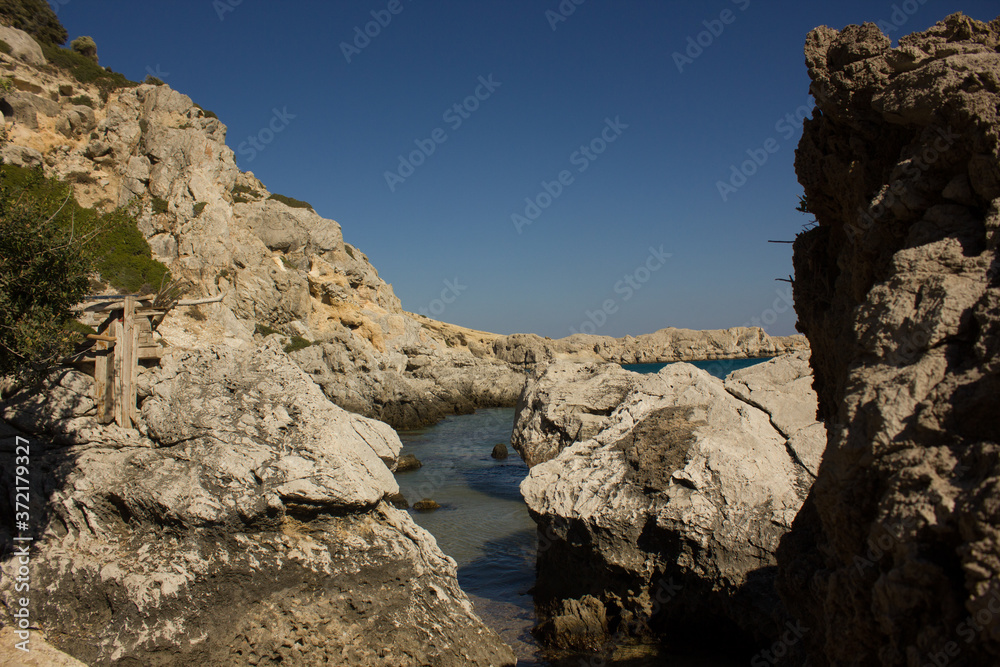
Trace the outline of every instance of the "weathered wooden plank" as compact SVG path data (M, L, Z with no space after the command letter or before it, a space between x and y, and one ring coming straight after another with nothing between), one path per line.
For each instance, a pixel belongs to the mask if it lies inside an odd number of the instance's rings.
M94 360L95 366L95 401L97 409L97 419L99 423L106 424L114 419L112 387L113 377L113 363L110 363L109 357L111 353L110 348L112 344L105 340L99 340L95 346L96 355Z
M134 424L138 421L137 400L137 382L139 351L139 338L140 330L139 321L144 319L135 317L135 298L129 297L126 301L126 320L131 310L131 319L129 347L129 369L128 392L125 397L130 423Z
M121 320L115 320L112 327L116 339L123 342L115 345L113 359L114 374L113 385L113 411L115 423L124 428L129 428L132 423L125 424L126 417L123 411L124 402L122 397L123 393L123 379L126 374L126 369L124 327Z

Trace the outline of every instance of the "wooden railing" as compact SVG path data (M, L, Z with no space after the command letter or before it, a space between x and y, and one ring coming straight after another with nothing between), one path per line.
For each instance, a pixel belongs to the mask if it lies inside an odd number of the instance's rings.
M108 316L98 328L96 334L89 334L87 338L96 342L93 346L75 358L76 362L94 362L95 400L97 407L97 420L104 425L113 421L123 428L132 428L138 418L136 384L139 360L159 360L162 348L152 337L153 330L173 306L191 306L222 301L222 296L196 300L178 301L164 308L152 305L153 297L128 295L109 297L91 297L89 303L82 304L74 309L78 312L102 313L107 312Z

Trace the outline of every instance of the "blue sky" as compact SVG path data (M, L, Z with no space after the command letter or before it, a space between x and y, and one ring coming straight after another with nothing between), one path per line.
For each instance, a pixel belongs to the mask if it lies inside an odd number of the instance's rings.
M893 38L928 27L956 10L986 21L999 14L995 0L824 1L812 3L727 0L699 3L640 0L395 0L272 2L241 0L162 2L59 0L51 2L71 36L94 36L102 64L139 81L150 71L221 118L241 169L254 172L271 190L310 202L319 213L342 224L345 240L364 251L402 300L404 308L468 327L502 333L531 332L558 338L579 330L617 336L645 333L669 326L704 329L759 323L771 334L795 333L787 283L774 281L791 273L791 246L766 243L770 239L791 240L809 219L794 210L801 191L792 169L801 113L812 107L802 50L805 36L815 26L881 21ZM731 170L756 157L744 183Z

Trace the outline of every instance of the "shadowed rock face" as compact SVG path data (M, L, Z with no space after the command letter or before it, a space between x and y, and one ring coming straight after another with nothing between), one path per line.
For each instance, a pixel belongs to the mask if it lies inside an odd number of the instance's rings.
M812 493L778 553L779 589L792 614L810 629L803 640L812 664L924 665L945 650L949 664L997 664L1000 660L1000 525L1000 262L1000 19L987 24L956 14L928 30L902 38L897 49L872 25L815 29L806 40L806 59L819 111L805 125L795 167L819 226L800 235L795 244L795 302L800 328L809 339L820 414L828 420L829 444Z
M20 395L1 406L0 469L12 472L17 435L30 442L33 544L31 558L32 622L46 630L49 642L88 664L196 665L290 664L385 665L513 665L513 653L479 620L458 584L454 562L441 553L432 537L386 501L399 491L390 469L402 445L389 426L340 410L274 343L250 351L216 347L201 351L169 350L160 366L140 374L141 414L137 431L101 426L95 420L90 377L68 370L46 392ZM19 596L12 584L18 561L5 548L0 604L7 619ZM13 518L13 474L0 478L0 511ZM10 547L12 525L0 522L0 543Z
M536 463L520 487L541 534L535 597L541 638L559 648L596 651L627 637L659 638L683 628L732 632L770 641L787 619L774 591L774 552L805 497L826 441L823 426L815 421L815 396L809 387L807 354L797 353L733 373L724 382L688 364L674 364L653 375L632 374L615 365L555 363L531 377L515 423L516 444L525 459Z

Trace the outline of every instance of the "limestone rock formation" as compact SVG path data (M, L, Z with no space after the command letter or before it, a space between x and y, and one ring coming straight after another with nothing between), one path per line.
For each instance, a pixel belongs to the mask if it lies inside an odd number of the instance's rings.
M683 627L714 627L716 633L728 628L761 639L771 637L786 619L774 592L774 554L780 539L789 528L813 480L809 464L819 460L825 443L824 428L815 421L815 396L809 388L808 354L798 352L732 374L724 382L689 364L673 364L653 375L633 374L613 365L556 363L531 378L515 425L523 458L537 462L520 488L541 531L535 598L542 636L557 647L595 650L614 636L660 636Z
M133 663L218 664L455 665L513 665L513 654L478 618L457 583L455 562L441 553L432 537L384 499L399 492L389 468L400 451L399 439L387 425L345 412L329 402L317 386L273 342L251 351L218 346L200 351L171 350L159 366L140 374L141 414L137 432L96 424L89 376L68 370L44 393L17 395L4 405L2 419L19 430L2 432L2 469L13 471L15 435L26 438L30 447L30 476L34 538L31 561L33 623L46 630L50 643L90 665ZM16 558L3 560L0 602L8 619L18 596L12 585ZM0 510L13 517L12 476L3 475ZM11 525L3 522L1 540L9 545Z
M8 44L11 48L10 55L36 67L44 66L47 62L39 45L33 37L24 31L5 25L0 25L0 39Z
M806 123L795 166L818 227L800 235L795 244L795 303L800 328L809 339L820 414L827 420L829 444L811 494L779 552L780 591L792 614L811 630L803 638L811 665L997 664L1000 659L1000 441L997 413L1000 377L1000 18L987 25L956 13L926 31L900 38L898 48L872 24L812 30L806 42L806 59L819 111Z
M642 377L616 365L600 362L581 364L568 361L559 361L547 366L540 366L534 371L518 401L511 441L513 447L529 467L550 460L571 444L591 439L604 429L611 414L637 385Z
M808 349L808 343L803 336L771 337L758 327L735 327L730 329L701 331L667 328L648 334L617 339L607 336L576 334L563 339L553 340L530 334L516 334L494 341L493 352L496 357L517 365L528 366L559 360L582 362L593 361L609 361L621 364L658 363L698 360L767 357Z

